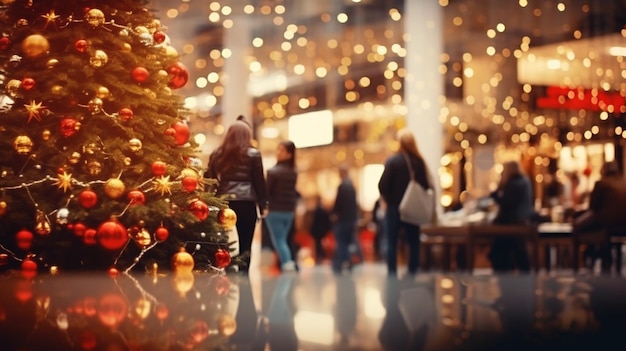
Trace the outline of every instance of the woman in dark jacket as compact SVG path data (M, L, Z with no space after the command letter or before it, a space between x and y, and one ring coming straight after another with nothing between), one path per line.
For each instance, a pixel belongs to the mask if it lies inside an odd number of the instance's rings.
M236 122L230 126L221 144L209 157L208 168L204 175L205 178L212 178L218 180L216 195L226 195L229 202L229 207L234 210L237 215L236 227L238 234L239 251L245 259L244 266L239 268L243 272L247 272L249 268L251 246L259 211L263 217L268 213L268 199L263 166L260 152L252 146L252 131L248 123L240 115Z
M498 205L498 211L496 216L493 221L494 224L515 225L528 225L534 213L532 185L529 178L524 174L518 161L509 161L503 164L503 169L500 182L498 188L490 195ZM530 271L530 262L524 239L507 237L496 237L493 242L488 256L491 261L493 270L496 271L509 271L517 267L520 271Z
M420 233L419 226L401 221L398 207L409 183L410 175L407 160L407 156L417 182L425 189L433 188L430 184L426 163L418 150L414 134L408 129L398 130L399 151L388 158L378 184L380 194L387 205L385 216L387 235L387 260L388 274L395 276L397 272L397 259L398 241L401 231L404 230L405 237L409 245L408 273L413 276L417 271L419 263Z
M292 225L294 221L294 213L298 197L298 193L296 189L297 177L297 173L295 169L295 153L296 149L294 143L290 141L283 141L278 145L276 154L277 160L277 164L269 169L267 173L267 186L270 206L270 210L265 220L269 234L281 264L282 271L295 271L296 266L291 254L291 251L288 244L288 236Z

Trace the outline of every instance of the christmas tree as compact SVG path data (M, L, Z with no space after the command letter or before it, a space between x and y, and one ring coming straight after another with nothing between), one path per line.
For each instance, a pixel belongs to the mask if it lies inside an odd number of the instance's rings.
M223 199L203 191L209 180L202 179L201 163L196 156L197 146L190 137L183 97L174 92L186 84L188 75L157 16L146 1L136 0L38 0L4 1L0 11L2 34L0 41L0 83L4 88L0 96L0 265L2 269L75 270L109 269L122 271L173 267L172 258L181 248L192 254L197 269L224 268L230 264L229 243L225 231L234 226L234 215Z

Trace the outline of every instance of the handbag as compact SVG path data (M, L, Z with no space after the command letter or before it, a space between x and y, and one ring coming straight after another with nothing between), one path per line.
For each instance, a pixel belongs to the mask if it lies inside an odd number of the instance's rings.
M417 226L431 223L434 210L434 193L432 189L425 189L415 180L415 176L407 155L404 154L408 167L410 175L410 179L399 206L400 220Z

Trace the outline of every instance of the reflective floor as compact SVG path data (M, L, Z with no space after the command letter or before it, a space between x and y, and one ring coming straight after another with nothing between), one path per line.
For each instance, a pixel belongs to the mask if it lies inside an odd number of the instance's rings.
M111 277L105 274L40 276L26 279L19 274L0 277L0 350L376 350L624 350L626 330L626 279L617 277L581 276L573 277L571 273L507 276L425 273L413 279L392 279L387 277L384 266L379 264L367 264L356 268L351 274L335 276L327 265L303 269L300 273L288 275L253 274L249 277L204 274L178 275L173 274Z

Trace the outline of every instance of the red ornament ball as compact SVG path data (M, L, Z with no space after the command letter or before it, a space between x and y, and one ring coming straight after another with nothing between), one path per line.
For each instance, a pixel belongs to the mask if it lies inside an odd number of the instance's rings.
M145 196L143 192L139 190L131 190L128 194L127 196L130 203L130 205L143 205L145 202Z
M95 229L91 228L87 228L84 233L83 238L83 242L84 244L89 246L96 245L97 243L97 232Z
M227 267L230 263L231 261L231 257L228 251L220 248L216 251L215 256L215 263L218 268L223 268Z
M11 41L9 37L4 36L0 38L0 50L6 50L10 47L11 43Z
M33 239L34 239L34 234L30 231L26 229L22 229L16 233L16 243L18 248L25 251L29 250L31 248Z
M143 83L147 81L149 79L150 75L149 71L146 68L142 67L137 67L132 70L131 75L132 79L136 82L139 83Z
M88 43L87 41L83 39L80 39L76 41L74 45L75 50L79 52L79 53L83 53L87 52L88 47Z
M86 209L90 209L94 207L97 203L98 201L98 197L96 193L92 190L91 189L87 189L82 191L79 195L78 202L79 200L80 205Z
M192 201L189 207L189 209L197 218L201 220L205 220L208 216L209 214L209 210L208 206L205 202L196 199Z
M65 118L60 121L60 127L61 133L65 138L69 137L73 135L79 130L78 125L77 127L78 122L76 119L72 118Z
M192 176L186 176L182 179L181 183L183 187L186 191L191 192L195 190L197 188L198 184L198 180L196 177Z
M3 253L1 254L0 255L0 266L4 266L4 265L8 264L9 260L9 258L8 254Z
M108 275L112 277L114 277L118 276L120 272L119 271L117 268L113 267L111 267L108 271Z
M35 81L33 78L27 77L23 79L22 80L20 87L23 89L28 91L33 89L35 86Z
M99 227L97 231L97 239L99 244L104 248L110 250L117 250L122 248L128 242L129 238L127 233L127 229L120 223L114 220L110 220L102 223Z
M169 232L167 228L162 226L161 226L157 228L155 232L155 239L158 241L165 241L169 236Z
M22 261L21 268L23 275L29 278L31 278L36 274L37 270L37 263L33 260L31 258L27 258Z
M163 43L164 42L166 38L166 34L162 31L156 31L153 33L153 37L154 43L159 44Z
M186 123L182 121L177 121L172 127L174 128L175 132L175 141L177 145L182 145L186 143L189 139L190 137L190 130L187 124L188 123Z
M124 121L129 121L133 118L134 114L134 112L129 108L122 108L121 110L120 108L119 114L120 118Z
M167 173L167 165L165 162L161 161L154 161L151 167L152 174L156 176L161 176Z
M189 73L186 67L182 63L178 62L171 65L166 69L168 73L169 77L168 87L174 89L178 89L183 87L187 82L189 78Z

